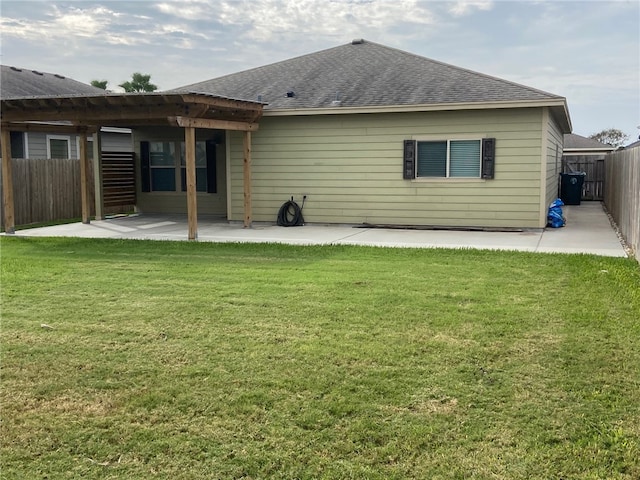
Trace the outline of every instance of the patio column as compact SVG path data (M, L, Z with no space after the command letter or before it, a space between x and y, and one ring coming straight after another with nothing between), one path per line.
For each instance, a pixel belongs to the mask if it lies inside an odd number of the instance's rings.
M196 150L195 127L185 127L185 146L186 168L187 204L188 228L188 240L197 240L197 202L196 179Z
M93 163L94 191L95 213L95 220L104 220L104 200L103 183L102 160L101 152L102 150L100 130L100 127L97 127L97 131L93 133Z
M87 137L87 131L85 130L79 133L79 148L80 173L81 191L82 213L82 224L90 224L90 211L89 188L90 179L89 178L89 165L87 153L88 144Z
M13 178L11 153L10 130L5 127L1 129L0 136L2 156L2 197L4 212L4 223L5 233L10 234L15 234L14 202L13 189Z
M244 148L243 163L243 176L244 198L244 227L249 229L252 225L252 209L251 186L251 132L247 130L248 131L244 131L243 144Z

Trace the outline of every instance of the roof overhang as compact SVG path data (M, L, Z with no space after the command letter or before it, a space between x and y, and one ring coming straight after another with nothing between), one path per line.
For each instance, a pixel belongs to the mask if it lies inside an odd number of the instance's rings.
M559 97L555 100L506 101L492 102L450 103L405 105L352 107L346 106L337 106L325 108L285 109L264 110L264 117L291 116L353 114L388 113L428 112L437 111L476 110L520 108L534 108L549 107L552 113L560 125L563 133L570 133L572 129L566 98Z
M136 93L130 94L79 95L67 96L50 96L2 99L0 103L3 124L11 123L12 128L18 128L15 122L33 122L64 121L69 122L74 126L103 126L131 128L142 125L192 125L198 128L213 128L250 131L256 130L263 111L263 103L198 93ZM197 125L192 124L197 119Z
M615 147L608 147L604 148L565 148L563 151L563 155L566 156L593 155L600 155L609 153L617 149Z

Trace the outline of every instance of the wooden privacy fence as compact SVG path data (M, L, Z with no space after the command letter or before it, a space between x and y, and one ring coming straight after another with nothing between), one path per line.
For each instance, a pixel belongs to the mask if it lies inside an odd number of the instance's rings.
M625 239L632 249L636 258L640 261L640 146L627 150L623 150L609 154L605 158L606 179L605 192L605 204Z
M80 177L80 163L78 159L35 159L13 159L14 211L16 225L24 225L36 223L54 222L67 219L82 217ZM133 154L128 152L124 153L103 152L103 192L106 213L114 213L133 209L136 202ZM93 182L89 182L89 196L91 203L91 215L95 215L94 190ZM93 166L91 161L88 174L93 178ZM0 213L4 224L4 216L1 206Z

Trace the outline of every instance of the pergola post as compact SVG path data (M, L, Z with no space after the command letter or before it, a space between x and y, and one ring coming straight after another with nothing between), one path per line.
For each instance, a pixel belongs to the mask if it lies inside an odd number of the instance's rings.
M243 177L244 199L244 227L249 229L252 225L252 209L251 186L251 132L247 130L248 131L244 131L243 144L244 149L243 160Z
M79 150L80 172L81 191L82 213L82 224L90 224L90 212L89 189L89 165L87 153L87 133L84 129L79 136Z
M249 228L252 222L251 203L251 132L259 128L258 121L262 116L264 103L228 98L201 93L153 93L136 95L76 95L48 97L40 96L26 98L0 99L3 128L7 122L21 125L22 131L65 131L76 134L81 134L79 152L81 171L82 221L89 224L90 216L90 181L97 182L101 170L96 164L96 175L89 179L89 165L87 155L87 134L93 131L94 125L109 125L113 127L166 126L185 128L188 217L189 225L189 240L197 239L197 197L195 154L195 129L244 131L244 225ZM13 201L10 169L11 165L6 159L2 163L5 185L4 194L8 230L13 231ZM9 153L10 139L7 131L2 134L6 149ZM104 202L103 195L97 187L96 192L97 202ZM71 123L69 125L48 125L50 121ZM101 207L98 203L96 208L99 219Z
M15 234L14 200L13 191L13 180L12 165L11 150L10 133L9 128L1 128L0 136L2 156L2 198L4 210L4 223L5 233L10 234Z
M99 126L97 131L93 133L93 168L94 186L95 218L97 220L104 220L104 202L103 183L102 160L101 152L102 150L100 130Z
M189 240L197 240L197 201L196 178L196 150L195 127L185 127L185 145L186 175L187 197L188 236Z

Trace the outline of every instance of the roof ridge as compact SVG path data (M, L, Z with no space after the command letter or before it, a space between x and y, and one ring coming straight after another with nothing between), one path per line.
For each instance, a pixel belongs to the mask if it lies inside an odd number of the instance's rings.
M545 106L553 106L560 117L569 119L565 97L490 75L363 39L357 39L347 43L267 64L174 88L173 92L196 91L265 102L265 111L285 111L294 112L311 109L319 112L328 109L345 112L355 108L372 108L435 105L473 105L521 102L546 102Z

